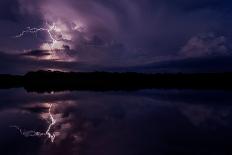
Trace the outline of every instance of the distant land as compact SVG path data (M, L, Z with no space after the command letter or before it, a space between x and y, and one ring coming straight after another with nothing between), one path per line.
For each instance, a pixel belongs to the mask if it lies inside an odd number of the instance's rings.
M190 74L178 73L174 74L162 73L150 74L130 72L124 73L100 72L70 72L48 71L37 71L35 72L29 72L22 76L16 75L0 74L0 89L18 88L21 87L25 88L28 92L46 92L71 90L83 90L98 91L121 90L127 90L125 91L144 89L213 89L232 90L232 72L222 73L195 73Z

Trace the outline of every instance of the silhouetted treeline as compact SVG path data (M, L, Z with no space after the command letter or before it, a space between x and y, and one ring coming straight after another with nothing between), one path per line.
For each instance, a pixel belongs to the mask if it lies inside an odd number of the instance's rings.
M71 90L96 90L100 91L113 90L136 90L141 89L162 88L193 89L223 89L232 90L232 73L210 73L188 74L179 73L177 74L153 74L131 73L116 73L100 72L80 73L70 72L68 73L64 72L40 71L35 72L30 72L23 76L0 75L0 88L24 87L27 91L46 92L56 91Z
M2 74L0 76L0 89L12 88L21 87L23 86L24 80L23 76L12 75Z

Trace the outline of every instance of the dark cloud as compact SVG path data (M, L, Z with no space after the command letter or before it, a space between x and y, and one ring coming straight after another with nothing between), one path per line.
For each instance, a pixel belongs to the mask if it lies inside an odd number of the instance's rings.
M151 63L147 63L146 65L133 65L135 66L121 65L123 66L115 65L111 66L91 64L87 61L76 62L76 61L71 62L51 60L43 60L36 58L30 57L26 57L21 55L0 53L0 66L6 66L1 68L0 74L24 74L29 71L44 69L45 70L51 70L56 69L54 70L71 71L85 71L89 72L96 71L124 72L144 72L148 73L151 72L155 73L159 72L163 73L164 72L186 72L190 73L195 72L227 72L231 71L232 65L232 55L222 56L207 56L187 58L175 58L176 60L172 58L168 60L164 60Z
M32 50L34 51L29 51L22 54L20 55L25 56L39 57L47 56L51 54L47 51L43 50Z
M18 4L17 0L10 0L8 1L0 1L0 20L3 20L16 22L20 19L18 19L19 6L19 2Z
M2 0L0 4L0 49L10 53L18 53L35 57L41 57L49 54L39 49L43 44L51 41L47 33L39 33L37 36L28 34L21 38L12 38L28 26L35 27L44 27L46 22L56 22L58 27L62 29L61 33L55 35L61 43L59 46L64 48L64 52L58 54L63 58L72 57L76 62L83 61L87 64L104 66L108 67L117 66L131 66L147 64L154 62L169 59L174 60L178 57L182 58L192 56L197 56L201 57L214 55L219 56L230 54L231 30L232 23L230 19L232 14L231 7L232 2L228 0L145 0L142 1L138 0L66 0L67 1L59 0L39 0L35 1L25 0ZM210 32L220 35L209 36ZM29 51L34 51L24 54L24 50Z
M131 71L148 72L162 72L160 73L167 72L171 72L175 73L180 72L194 73L203 72L216 73L225 72L229 72L231 71L232 63L232 56L203 56L205 57L183 58L181 59L179 58L175 60L169 60L158 62L156 62L144 65L129 68L127 69ZM118 68L116 71L122 70L124 68Z
M26 57L22 55L16 54L9 54L1 52L0 53L0 66L4 66L5 67L1 67L0 73L3 74L12 74L10 73L19 74L24 74L28 72L28 71L44 69L45 70L54 70L52 69L67 71L75 70L78 71L93 71L94 69L99 70L96 68L100 68L97 66L89 65L88 63L84 62L69 62L63 61L49 60L45 60L36 58Z

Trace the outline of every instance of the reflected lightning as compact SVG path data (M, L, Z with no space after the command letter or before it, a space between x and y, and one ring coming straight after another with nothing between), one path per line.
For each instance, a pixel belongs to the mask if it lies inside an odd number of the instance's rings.
M52 104L50 104L49 110L49 114L51 122L48 127L45 133L48 137L50 139L51 139L52 142L54 142L55 136L54 132L52 135L50 131L51 127L55 125L56 121L51 113Z
M46 131L47 132L40 132L32 130L22 130L20 127L16 126L9 126L16 129L20 132L20 134L26 137L38 137L47 136L48 140L49 138L52 143L53 143L55 139L56 136L55 133L51 133L51 131L50 131L53 125L54 126L56 123L56 121L53 116L51 112L52 104L50 104L49 107L48 114L49 112L50 121L49 125Z

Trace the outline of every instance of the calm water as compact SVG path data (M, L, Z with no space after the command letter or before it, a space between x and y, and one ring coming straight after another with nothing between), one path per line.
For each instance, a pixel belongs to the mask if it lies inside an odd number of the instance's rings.
M10 90L0 90L0 155L8 155L6 154L18 155L105 155L174 155L172 154L195 155L208 154L213 155L232 154L232 92L214 91L169 90L146 90L133 92L63 92L46 94L28 93L22 89L12 89Z

